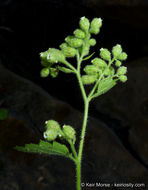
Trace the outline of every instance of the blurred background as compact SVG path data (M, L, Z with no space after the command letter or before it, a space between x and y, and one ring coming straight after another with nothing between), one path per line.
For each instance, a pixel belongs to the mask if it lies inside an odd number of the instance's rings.
M148 4L148 0L36 0L0 0L0 107L7 109L8 115L6 119L0 121L0 190L38 190L75 189L75 179L74 168L70 161L53 157L41 156L16 152L13 148L16 145L24 145L25 143L36 142L41 138L44 130L44 121L53 118L57 120L62 124L66 122L74 126L77 130L79 136L82 119L83 103L78 85L75 76L61 73L54 79L50 77L41 79L40 74L41 67L39 53L46 50L50 47L58 48L67 35L71 35L78 26L80 17L85 16L91 20L95 17L101 17L104 21L99 35L95 36L98 44L90 50L97 53L93 56L99 56L99 50L101 47L110 49L117 44L121 44L124 50L128 55L128 59L125 64L128 68L128 82L123 84L119 84L108 93L93 101L90 108L88 123L88 133L86 137L86 141L83 171L83 182L104 182L112 183L116 182L143 183L138 189L148 189L144 187L148 181L148 84ZM76 61L72 58L71 62L74 66ZM110 189L123 189L121 188L111 187ZM86 87L88 91L91 87ZM84 187L86 190L91 188Z

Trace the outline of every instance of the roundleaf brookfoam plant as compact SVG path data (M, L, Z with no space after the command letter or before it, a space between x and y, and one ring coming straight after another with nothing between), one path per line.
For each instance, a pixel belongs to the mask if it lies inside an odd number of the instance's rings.
M127 82L127 68L121 64L127 59L127 55L122 49L121 45L118 44L113 47L111 51L105 48L101 48L96 57L91 60L89 65L86 65L82 72L81 64L86 60L90 59L94 54L89 55L90 47L96 45L96 40L90 36L97 35L100 31L102 24L102 18L94 18L91 22L85 17L81 17L79 24L80 28L76 29L71 36L67 36L64 41L59 47L59 49L51 48L44 52L40 53L41 61L42 66L44 67L41 71L41 76L44 77L51 75L51 77L56 77L60 71L65 73L72 74L76 75L79 84L83 99L84 103L84 115L79 146L77 151L75 147L76 137L76 131L72 126L68 125L61 126L58 122L51 119L45 122L45 131L43 135L44 139L45 140L41 140L39 144L28 144L23 147L16 146L16 149L21 151L28 152L41 153L45 154L54 155L64 156L71 159L75 163L76 167L77 185L77 190L81 190L81 172L82 156L83 150L86 131L87 122L89 107L90 102L95 98L105 93L115 86L118 81L123 82ZM85 85L92 85L91 91L87 94L85 90ZM67 58L76 58L76 64L72 65ZM62 143L58 143L59 138ZM66 146L68 142L70 146Z

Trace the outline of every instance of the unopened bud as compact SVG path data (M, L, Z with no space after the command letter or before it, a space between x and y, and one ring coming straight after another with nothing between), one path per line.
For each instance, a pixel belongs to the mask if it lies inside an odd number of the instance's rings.
M61 50L67 47L68 47L67 43L63 43L59 46L61 49Z
M96 42L96 40L92 38L92 39L89 40L90 47L91 46L95 46Z
M68 44L72 47L75 48L81 47L83 43L82 39L76 38L71 38L73 39L69 40Z
M57 77L58 73L59 72L57 68L50 68L50 74L53 78Z
M59 130L60 128L60 126L58 122L54 120L47 120L45 123L46 130L47 129L54 129Z
M40 73L41 77L47 77L49 74L49 69L47 68L43 68Z
M85 85L94 83L97 79L97 76L95 75L83 75L82 78L83 85L84 83Z
M92 65L87 65L86 67L85 65L84 72L85 70L86 74L91 75L96 74L98 72L98 68L96 66Z
M105 77L106 76L110 75L110 70L111 69L107 68L104 73Z
M98 34L102 25L102 19L100 18L94 18L91 23L90 29L90 33L97 34Z
M120 74L119 79L121 82L126 82L127 80L127 76L125 75L121 75Z
M82 30L87 32L89 29L90 24L89 20L85 17L81 17L79 24L81 29L82 29Z
M43 133L44 138L49 141L52 141L56 139L58 135L58 132L54 129L50 129L46 131Z
M47 60L47 58L48 52L46 50L45 52L41 52L40 55L41 60Z
M127 54L124 52L122 52L117 58L122 61L123 59L123 61L127 59Z
M64 48L63 47L62 51L65 56L71 58L69 57L74 57L76 54L76 49L68 46Z
M65 57L63 53L59 50L54 48L49 48L47 56L47 60L52 63L56 63L61 62L61 63L65 62Z
M66 139L71 140L75 140L76 136L76 132L75 132L74 128L73 128L69 125L64 125L63 128L63 132L65 136Z
M75 37L77 38L84 39L85 37L85 32L84 32L80 29L76 29L74 32Z
M98 67L106 67L107 65L105 61L99 58L95 58L91 61L92 63L92 64Z
M123 75L127 73L127 67L123 66L119 67L117 71L117 75Z
M102 48L100 50L100 57L105 60L110 61L111 59L111 54L108 49Z
M122 61L117 60L116 59L115 66L120 67L122 63L120 62Z
M122 48L121 45L117 44L117 45L113 47L112 52L114 57L118 57L122 52Z

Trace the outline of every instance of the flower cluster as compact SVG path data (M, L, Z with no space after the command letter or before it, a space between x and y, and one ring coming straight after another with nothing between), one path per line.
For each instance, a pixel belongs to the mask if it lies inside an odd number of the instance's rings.
M45 122L45 126L46 130L43 135L45 139L49 141L53 141L57 139L55 138L59 138L64 139L68 141L69 141L69 140L73 142L73 144L75 143L76 139L76 133L74 129L69 125L64 125L62 128L62 130L58 122L53 120L49 120Z
M42 77L46 77L49 75L53 76L51 77L55 77L57 76L59 71L61 71L67 73L71 73L73 72L71 68L67 67L67 63L66 58L70 58L74 57L79 53L84 56L88 55L89 53L90 46L94 46L96 44L96 40L93 38L91 38L91 34L98 34L102 25L102 21L101 18L95 18L90 22L86 17L82 17L80 20L79 24L80 28L76 29L71 36L67 36L65 39L65 42L60 45L60 49L50 48L46 51L41 53L40 55L41 59L41 63L44 67L41 71L41 75ZM61 65L62 62L62 67ZM64 68L63 66L64 63Z
M108 49L102 48L100 50L100 58L97 57L92 60L91 63L93 64L85 66L84 70L85 74L85 75L82 76L82 80L83 84L88 85L86 84L91 84L99 80L100 82L108 78L116 80L120 80L122 82L126 82L127 78L126 74L127 72L127 68L124 66L122 66L122 61L126 60L127 59L127 55L126 53L122 51L122 49L121 45L118 44L112 48L112 56L111 53Z

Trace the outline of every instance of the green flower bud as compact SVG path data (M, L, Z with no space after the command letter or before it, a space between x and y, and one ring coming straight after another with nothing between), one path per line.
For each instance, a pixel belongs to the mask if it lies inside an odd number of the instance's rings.
M60 131L60 126L58 122L54 120L47 120L45 123L45 127L47 130L52 129L54 129L58 131L59 129Z
M65 136L66 139L69 140L74 140L75 142L76 137L76 133L74 129L75 128L73 128L69 125L64 125L63 128L63 132Z
M62 50L67 47L68 47L67 43L63 43L59 46L61 49Z
M63 72L66 73L72 73L73 71L65 67L63 67L59 66L58 69Z
M72 39L68 41L68 43L71 47L76 48L81 47L83 43L83 40L81 39L76 38L72 38Z
M100 18L94 18L91 23L90 29L90 33L97 34L98 34L102 25L102 19Z
M85 65L84 72L85 70L86 74L91 75L96 74L98 72L98 68L96 66L92 65L87 65L86 67Z
M50 63L46 60L48 59L44 60L45 59L41 60L41 65L45 67L46 67L50 66Z
M50 63L54 63L63 62L61 63L65 62L65 57L63 53L59 50L54 48L49 48L47 52L48 52L47 57L47 61L52 62Z
M126 82L127 80L127 76L123 75L121 75L120 74L119 79L121 82Z
M71 58L69 57L74 57L76 54L76 49L71 47L68 47L68 46L64 48L63 47L62 51L65 56Z
M117 75L123 75L127 73L127 67L123 66L119 67L117 71Z
M127 58L127 54L124 52L122 52L117 58L122 61L122 60L126 60Z
M121 45L117 44L117 45L113 47L112 52L112 53L114 57L118 57L122 52L122 49Z
M83 85L84 83L85 85L94 83L97 79L97 76L95 75L83 75L82 78Z
M106 76L110 75L110 71L111 72L109 68L107 68L104 73L105 77Z
M76 29L74 32L75 37L77 38L84 39L85 37L85 33L80 29Z
M90 47L91 46L95 46L96 42L96 40L92 38L92 39L89 40Z
M49 69L47 68L43 68L40 73L41 77L47 77L49 74Z
M112 67L110 67L110 74L113 75L115 74L115 69Z
M50 68L50 74L53 78L57 77L58 73L58 69L56 68Z
M69 43L70 40L74 38L74 36L68 36L65 38L65 42Z
M122 61L117 60L116 59L115 66L120 67L122 63L120 62Z
M90 47L91 46L87 44L87 45L84 46L81 53L83 52L83 56L85 56L89 54Z
M90 24L89 20L85 17L81 17L79 24L81 29L82 29L82 30L87 32L89 29Z
M105 60L110 61L111 59L111 54L108 49L102 48L100 50L100 57Z
M92 63L92 64L98 67L106 67L107 65L105 61L99 58L95 58L91 61Z
M48 52L46 50L45 52L41 52L40 55L41 60L42 60L46 61L47 59Z
M95 29L91 29L90 32L97 35L98 33L99 35L100 29L98 28L93 28Z
M53 129L50 129L46 131L43 133L44 138L49 141L53 141L57 138L58 134L57 130Z

